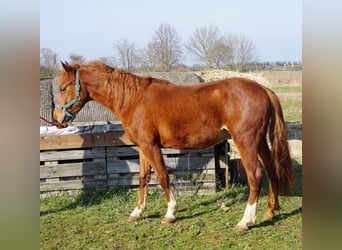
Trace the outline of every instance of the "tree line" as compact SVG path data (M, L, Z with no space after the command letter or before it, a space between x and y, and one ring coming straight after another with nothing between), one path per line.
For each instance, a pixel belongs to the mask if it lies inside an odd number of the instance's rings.
M100 57L98 59L114 67L118 67L130 71L138 69L144 71L169 71L179 66L187 67L183 62L186 57L190 57L197 65L201 65L208 69L215 68L223 68L236 71L245 71L247 66L257 62L258 58L255 44L251 39L243 35L239 35L231 33L221 34L219 28L213 25L204 26L197 29L191 34L187 43L182 44L176 29L167 23L164 23L159 26L146 46L139 48L134 41L132 42L125 38L117 40L113 44L113 55L108 57ZM42 48L40 54L41 76L48 77L54 77L58 71L58 55L50 49ZM77 62L84 63L85 59L82 55L72 54L69 57L71 63Z

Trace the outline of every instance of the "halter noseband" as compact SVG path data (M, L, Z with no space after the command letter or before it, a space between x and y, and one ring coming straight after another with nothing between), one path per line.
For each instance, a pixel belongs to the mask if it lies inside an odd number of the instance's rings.
M73 99L63 106L59 105L60 104L55 103L55 107L59 109L63 110L66 116L70 121L74 120L77 114L81 109L83 105L83 103L81 99L80 98L80 86L79 75L79 71L77 68L75 74L76 75L75 86L76 90L76 94L74 98L75 99ZM70 113L67 109L71 108L76 102L79 104L79 109L73 114Z

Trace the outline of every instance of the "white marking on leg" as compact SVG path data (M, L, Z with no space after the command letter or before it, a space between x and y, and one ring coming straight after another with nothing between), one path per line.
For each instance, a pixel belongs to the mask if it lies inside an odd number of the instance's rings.
M244 215L240 222L237 225L238 228L243 229L248 229L248 224L254 224L256 220L256 203L257 205L256 201L254 204L250 205L249 206L248 202L245 210Z
M170 191L170 201L167 203L168 207L165 217L163 221L169 223L174 222L176 218L175 216L176 208L176 201L171 190Z
M130 217L131 220L136 219L138 219L142 217L144 210L143 208L134 207L136 208L131 212Z
M143 202L141 206L139 208L138 206L131 212L129 220L134 220L138 219L142 217L144 212L145 212L147 203L147 187L146 185L144 192Z

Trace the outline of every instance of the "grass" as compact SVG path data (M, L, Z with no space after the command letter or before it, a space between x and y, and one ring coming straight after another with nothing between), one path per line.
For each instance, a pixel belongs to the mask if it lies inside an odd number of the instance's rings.
M262 76L271 84L271 89L275 91L279 98L282 106L285 119L285 121L290 122L295 122L302 121L302 71L272 71L270 72L263 72Z
M284 115L285 121L289 122L293 122L302 121L302 86L300 85L277 85L279 86L274 86L273 85L272 90L276 93L280 100Z
M302 103L301 101L299 102L283 102L281 103L284 115L284 118L286 122L293 122L302 121Z
M135 222L128 222L127 219L130 211L134 208L137 197L137 191L118 189L105 192L88 191L77 196L64 196L56 198L47 198L41 199L41 214L40 227L41 249L221 249L225 248L242 249L302 249L302 231L301 164L301 160L297 159L294 166L296 175L297 188L293 196L279 198L282 209L272 221L264 221L262 217L267 205L267 178L264 178L257 214L257 223L247 231L238 231L233 228L242 217L245 208L248 191L248 186L243 184L234 185L228 192L221 191L214 194L198 196L182 196L176 197L178 204L177 220L172 226L159 223L167 210L164 195L157 189L150 190L148 198L148 208L142 220ZM219 207L223 203L230 209L226 213Z
M300 85L289 85L291 86L285 85L281 85L279 86L275 86L271 88L275 91L275 92L279 94L282 93L301 93L302 91L302 86Z

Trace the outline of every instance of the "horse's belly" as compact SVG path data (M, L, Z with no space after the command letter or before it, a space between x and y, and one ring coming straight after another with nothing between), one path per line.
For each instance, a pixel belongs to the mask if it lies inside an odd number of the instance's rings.
M165 148L188 149L200 149L208 147L214 145L223 140L228 138L229 136L228 132L225 129L214 131L210 129L208 130L202 130L201 132L193 133L181 133L179 132L171 134L165 135L160 135L161 144Z

